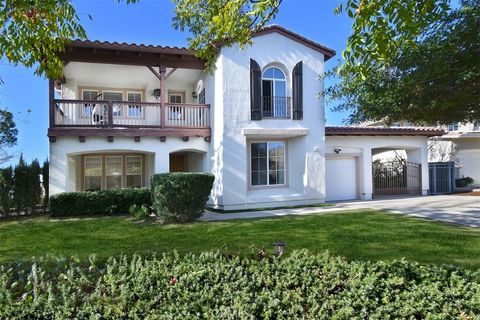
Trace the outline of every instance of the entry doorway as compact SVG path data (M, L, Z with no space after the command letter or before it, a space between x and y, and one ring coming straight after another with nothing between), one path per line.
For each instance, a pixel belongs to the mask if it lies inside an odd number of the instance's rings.
M186 154L182 153L174 153L169 155L169 171L172 172L185 172L189 171L187 169Z

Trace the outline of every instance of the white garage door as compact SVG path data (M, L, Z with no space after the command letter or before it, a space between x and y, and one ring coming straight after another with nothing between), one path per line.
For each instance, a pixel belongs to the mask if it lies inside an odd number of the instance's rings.
M328 201L349 200L358 198L357 191L357 176L356 161L354 157L350 158L338 158L326 159L326 200Z

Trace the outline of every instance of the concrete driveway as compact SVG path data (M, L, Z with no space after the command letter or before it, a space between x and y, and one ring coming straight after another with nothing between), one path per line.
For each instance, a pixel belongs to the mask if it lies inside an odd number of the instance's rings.
M206 221L241 219L295 215L318 214L348 210L365 209L374 209L385 210L395 213L403 214L416 217L420 217L452 223L470 226L480 228L480 197L470 196L446 195L441 195L437 196L412 197L404 198L395 198L379 200L363 201L339 202L334 206L330 207L319 207L270 210L251 212L220 214L212 212L207 212L199 220Z

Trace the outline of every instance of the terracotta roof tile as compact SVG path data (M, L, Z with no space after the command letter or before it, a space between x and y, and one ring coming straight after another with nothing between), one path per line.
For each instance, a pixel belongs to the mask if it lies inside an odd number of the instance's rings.
M390 127L370 127L348 126L325 126L325 136L374 136L378 135L385 136L402 136L406 135L411 136L439 136L445 133L443 129L436 128L432 127L397 127L394 128Z
M117 42L84 40L76 39L67 44L67 46L76 47L91 48L119 50L144 51L142 52L163 53L178 54L187 55L194 55L193 51L189 50L188 48L182 47L158 46L141 44L131 43L122 42L122 43Z

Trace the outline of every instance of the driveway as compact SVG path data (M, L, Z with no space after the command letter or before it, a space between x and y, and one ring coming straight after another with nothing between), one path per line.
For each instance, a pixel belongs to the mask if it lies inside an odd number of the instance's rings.
M270 217L293 215L318 214L348 210L367 209L372 209L385 210L395 213L403 214L416 217L421 217L430 219L480 228L480 197L472 196L444 195L431 196L400 198L395 198L379 200L363 201L340 202L332 207L318 207L287 209L258 211L253 212L233 213L221 214L207 211L199 220L208 221Z

